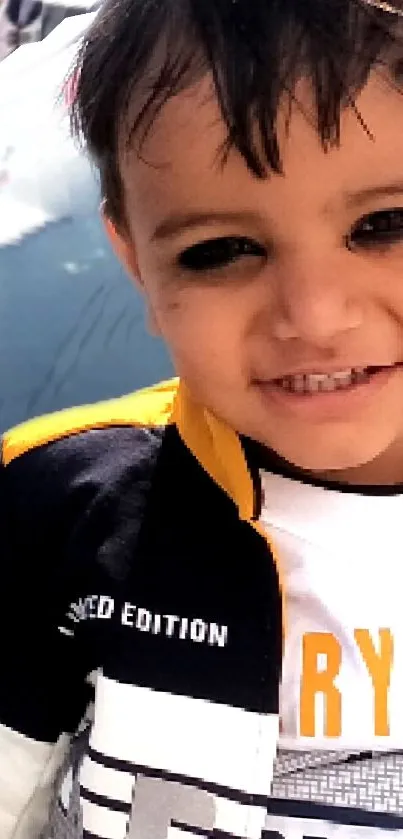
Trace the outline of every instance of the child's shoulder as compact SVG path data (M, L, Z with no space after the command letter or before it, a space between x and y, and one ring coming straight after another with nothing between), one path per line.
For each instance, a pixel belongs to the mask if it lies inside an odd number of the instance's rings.
M142 506L152 482L167 427L171 425L172 408L177 388L176 379L120 398L92 405L70 409L29 421L8 431L3 437L0 467L0 521L13 515L22 527L37 529L47 527L50 519L55 523L68 518L72 528L96 505L103 510L102 516L120 498L122 505L129 494L136 507Z
M164 428L170 421L178 383L178 379L172 379L125 396L94 404L71 408L30 420L13 428L4 434L2 444L2 461L4 466L8 466L25 455L48 447L53 443L73 440L73 445L78 439L87 445L88 432L99 430L114 431L126 428L149 429Z

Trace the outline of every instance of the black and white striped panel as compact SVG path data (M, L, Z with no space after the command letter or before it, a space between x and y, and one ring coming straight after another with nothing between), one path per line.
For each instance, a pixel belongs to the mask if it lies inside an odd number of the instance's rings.
M89 754L85 757L80 775L80 796L84 830L90 835L104 839L125 839L128 835L128 831L132 809L136 777L132 767L128 765L124 768L115 768L104 761L102 756L93 756Z
M116 682L100 675L97 687L97 711L88 754L84 760L80 776L83 827L86 834L104 839L169 839L175 823L252 839L260 839L265 819L265 802L270 793L278 730L277 718L185 696L180 696Z

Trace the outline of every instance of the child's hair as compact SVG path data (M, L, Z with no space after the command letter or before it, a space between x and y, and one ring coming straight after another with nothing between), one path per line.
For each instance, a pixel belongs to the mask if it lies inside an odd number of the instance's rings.
M74 131L84 140L100 171L102 188L109 214L117 221L123 218L122 186L119 172L118 155L120 143L136 141L138 149L162 106L173 96L208 75L212 78L222 115L228 131L226 144L220 151L224 158L232 146L238 149L250 170L258 177L264 177L268 170L282 172L276 124L279 105L286 95L291 104L299 79L309 79L316 100L317 130L325 149L339 140L341 111L349 105L355 108L354 100L375 65L390 67L392 56L401 68L401 57L395 49L401 24L400 14L384 8L386 4L372 0L105 0L85 39L75 67L77 82L71 113Z

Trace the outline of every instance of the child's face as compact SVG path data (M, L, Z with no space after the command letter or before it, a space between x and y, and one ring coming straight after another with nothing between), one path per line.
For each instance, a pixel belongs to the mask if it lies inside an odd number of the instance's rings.
M217 151L225 138L224 128L206 83L167 104L142 149L142 161L134 151L123 158L121 167L129 232L114 242L133 274L140 276L154 324L168 344L178 372L198 400L240 432L258 440L301 468L374 483L403 480L403 370L395 365L403 362L403 97L386 82L373 77L356 102L371 137L351 110L343 116L341 147L324 153L314 129L309 91L302 86L298 93L308 119L296 107L291 114L288 137L279 124L284 176L273 175L262 181L251 175L239 154L233 152L223 167ZM369 366L389 366L388 371L372 376L356 374L364 382L351 388L348 374L341 381L346 387L335 392L300 393L301 387L334 387L326 378L323 385L292 378L278 387L273 380L305 373L345 371Z

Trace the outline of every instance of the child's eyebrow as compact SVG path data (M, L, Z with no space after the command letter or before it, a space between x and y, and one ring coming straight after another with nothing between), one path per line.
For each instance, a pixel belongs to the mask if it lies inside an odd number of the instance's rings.
M156 242L172 239L182 233L207 224L231 224L238 223L261 224L262 220L258 213L250 212L224 211L195 211L189 212L175 213L162 220L157 226L151 236L151 241ZM344 196L345 204L350 208L358 208L369 200L384 197L403 197L403 180L401 181L371 186L356 191L346 192Z
M364 204L370 199L386 197L402 197L403 193L403 180L401 181L376 185L365 188L352 192L347 192L345 195L345 201L348 207L355 208Z
M206 224L216 224L250 223L261 223L261 218L257 213L249 212L223 211L195 211L191 212L174 214L168 217L158 224L152 235L151 240L155 242L170 239L175 237L179 234Z

